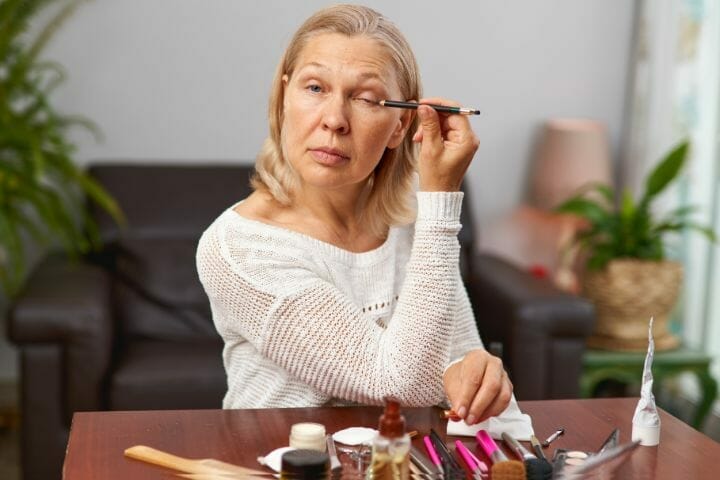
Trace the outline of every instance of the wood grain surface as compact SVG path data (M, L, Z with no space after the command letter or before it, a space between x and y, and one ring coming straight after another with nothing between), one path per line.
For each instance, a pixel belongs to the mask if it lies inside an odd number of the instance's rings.
M287 444L290 425L300 422L316 422L324 424L329 433L353 426L376 427L382 409L375 407L327 408L302 409L226 410L104 412L79 412L74 415L64 466L64 478L68 480L93 480L178 478L169 470L124 457L123 450L134 445L145 445L187 458L211 458L251 468L260 468L256 458ZM616 399L561 400L520 402L521 409L532 417L536 435L542 440L559 427L565 427L565 434L557 439L545 452L549 458L557 447L595 452L614 428L620 428L620 443L630 441L631 421L637 398ZM638 448L613 478L622 479L720 479L720 444L661 410L662 425L660 446ZM459 439L481 459L485 458L472 437L445 437L446 422L437 408L404 409L408 429L420 432L412 441L421 448L422 438L432 427L445 438L450 450L454 452L454 440Z

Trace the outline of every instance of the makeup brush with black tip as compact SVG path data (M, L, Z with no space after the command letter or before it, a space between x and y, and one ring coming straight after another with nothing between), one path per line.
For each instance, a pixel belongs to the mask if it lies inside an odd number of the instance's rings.
M490 478L493 480L526 480L526 474L523 462L511 460L503 453L486 430L479 430L476 435L478 444L487 456L493 463L490 469Z
M537 457L529 451L514 438L507 433L503 432L501 436L503 440L506 444L515 454L519 458L524 462L527 480L548 480L552 478L553 469L550 463L543 459Z

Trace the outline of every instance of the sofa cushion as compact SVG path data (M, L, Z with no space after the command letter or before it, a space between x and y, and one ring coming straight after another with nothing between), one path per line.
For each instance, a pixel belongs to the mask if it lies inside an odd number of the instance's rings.
M198 239L168 238L158 238L138 239L123 239L122 244L116 247L114 258L115 281L113 297L116 318L124 337L130 337L163 340L218 339L214 326L207 297L199 281L195 265L195 254Z
M222 341L190 342L135 341L125 345L121 352L121 356L111 379L108 402L110 410L203 409L211 409L222 408L222 400L227 388L226 376L222 362Z
M113 274L113 302L116 325L124 338L166 340L217 339L208 301L197 275L195 264L195 251L201 234L220 213L250 193L249 179L253 169L253 165L178 164L174 165L122 164L105 163L92 166L88 171L115 199L125 215L126 223L120 227L94 204L92 210L105 244L103 251L96 255L96 260Z
M110 193L120 206L127 219L127 224L120 228L104 211L92 204L93 215L98 222L102 238L110 243L120 237L125 238L176 237L197 238L220 213L234 203L247 197L251 192L249 179L254 169L253 165L214 165L204 162L200 164L120 164L106 163L93 165L88 172Z

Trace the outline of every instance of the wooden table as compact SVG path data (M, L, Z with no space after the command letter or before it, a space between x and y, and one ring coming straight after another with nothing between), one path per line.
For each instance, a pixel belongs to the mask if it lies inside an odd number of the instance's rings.
M147 411L125 412L94 412L76 413L73 419L64 466L64 478L68 480L92 480L177 478L168 470L125 458L122 451L130 446L142 444L190 458L213 458L258 469L256 458L278 447L287 445L290 424L305 421L324 423L329 433L351 426L376 427L381 409L368 407L341 408L241 410ZM545 451L550 457L556 447L596 451L614 427L620 427L620 442L630 441L632 415L638 399L608 399L537 401L520 402L521 409L531 415L537 436L545 439L556 427L563 426L567 431ZM720 444L693 429L661 410L662 424L660 447L639 447L617 473L616 479L718 479L717 463L720 458ZM437 408L404 409L409 430L420 431L413 443L420 447L420 436L428 433L431 427L444 434L446 421L441 419ZM450 437L449 446L458 438L479 455L474 439L469 437Z

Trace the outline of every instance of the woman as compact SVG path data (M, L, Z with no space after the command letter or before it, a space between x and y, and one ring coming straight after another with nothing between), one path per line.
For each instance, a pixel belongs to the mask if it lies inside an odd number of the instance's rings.
M258 157L252 195L223 213L203 234L197 256L199 274L211 302L214 321L225 342L224 358L229 388L223 404L227 408L315 406L336 402L378 404L391 395L407 406L434 405L448 398L458 414L471 424L502 412L510 400L512 388L499 360L484 351L458 270L461 182L479 144L466 118L458 115L441 115L427 105L414 111L381 107L377 102L382 99L416 100L422 103L455 104L440 98L422 99L417 63L404 37L393 24L368 7L341 5L321 10L306 21L295 34L281 60L273 84L270 103L270 135Z

